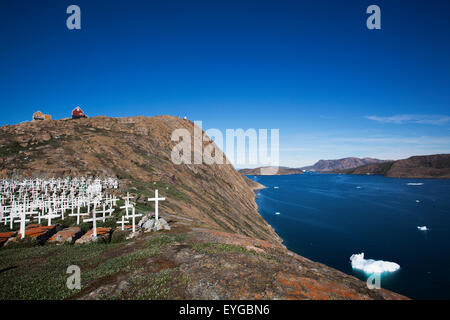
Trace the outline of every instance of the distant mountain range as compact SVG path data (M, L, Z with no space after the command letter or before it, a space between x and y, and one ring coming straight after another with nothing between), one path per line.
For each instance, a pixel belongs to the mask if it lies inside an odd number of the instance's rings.
M344 170L336 170L335 173L358 174L379 174L388 177L411 178L450 178L450 154L435 154L437 155L418 156L414 156L406 159L394 161L389 161L381 163L377 163Z
M450 179L450 154L435 154L437 155L415 156L405 159L393 161L394 160L382 160L370 158L356 158L352 157L335 160L321 160L312 166L299 168L279 167L278 172L272 173L268 170L274 167L264 167L252 169L242 169L238 171L244 175L277 175L300 174L304 171L313 171L330 173L378 175L383 175L387 177L412 178L433 178Z
M340 170L350 169L369 164L380 163L385 162L385 160L382 160L370 158L363 158L350 157L346 158L333 160L320 160L312 166L308 166L299 168L279 167L260 167L252 169L242 169L238 171L244 175L278 175L301 174L305 171L330 172Z
M331 172L329 171L343 170L355 168L366 165L386 162L386 160L382 160L371 158L365 158L347 157L347 158L332 160L320 160L312 166L308 166L300 168L300 169L308 171Z

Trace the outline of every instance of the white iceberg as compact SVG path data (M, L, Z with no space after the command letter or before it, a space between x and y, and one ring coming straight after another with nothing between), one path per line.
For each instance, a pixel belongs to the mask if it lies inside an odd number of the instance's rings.
M416 203L420 203L420 200L416 200Z
M278 189L280 187L276 186L275 185L274 189Z
M400 267L397 263L379 260L378 261L370 259L364 259L364 252L359 254L353 254L350 258L351 263L353 268L362 270L366 273L370 274L374 273L391 272L397 271Z
M412 186L420 186L424 184L425 183L407 183L407 185Z
M358 186L355 188L360 189L361 189L361 186Z
M280 215L280 212L277 212L274 214L279 215Z
M417 226L418 230L423 231L427 231L430 229L428 227L424 226L418 226L418 228Z

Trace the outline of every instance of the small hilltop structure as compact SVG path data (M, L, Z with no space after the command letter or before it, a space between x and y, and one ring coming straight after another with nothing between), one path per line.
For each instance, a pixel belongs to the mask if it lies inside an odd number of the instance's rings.
M83 111L78 105L74 110L73 108L72 115L72 119L74 119L87 118L86 114Z
M51 115L47 115L42 113L41 111L38 111L33 114L32 121L39 121L48 120L52 120L52 119Z
M39 110L34 113L33 112L32 121L37 121L52 120L52 116L43 113ZM78 106L72 110L71 118L74 119L88 118L87 116L82 109ZM69 118L65 118L62 120L71 119Z

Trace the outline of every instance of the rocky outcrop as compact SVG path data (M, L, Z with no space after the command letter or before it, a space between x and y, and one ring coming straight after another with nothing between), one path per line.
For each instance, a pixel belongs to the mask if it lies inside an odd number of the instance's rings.
M151 231L155 232L161 230L169 230L171 229L168 223L165 219L161 218L159 218L156 222L155 218L151 217L149 216L151 215L145 215L138 224L138 227L141 229L145 232L151 232Z
M69 227L58 232L51 237L48 241L50 243L65 244L71 244L75 242L82 234L81 229L78 227Z
M266 188L265 186L255 181L250 179L245 176L244 177L244 178L249 187L254 191Z
M450 154L436 154L438 155L414 156L407 159L363 166L349 170L336 171L339 173L354 174L376 174L383 175L387 177L412 178L439 178L450 179Z
M4 232L0 233L0 247L4 245L9 239L14 237L18 234L17 233L16 231L13 231L9 232Z
M304 174L303 170L295 168L279 167L257 167L259 168L249 169L242 169L238 171L243 175L281 175L300 174Z
M97 235L95 238L93 231L93 229L90 230L77 240L75 242L76 245L82 244L86 244L94 242L103 242L107 243L110 242L111 232L111 228L98 227L97 230Z

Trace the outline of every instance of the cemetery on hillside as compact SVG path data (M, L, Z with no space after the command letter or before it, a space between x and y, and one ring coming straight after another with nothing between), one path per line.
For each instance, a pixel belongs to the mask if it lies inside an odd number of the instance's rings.
M113 232L128 239L137 236L138 232L157 231L163 229L170 230L168 223L163 219L159 219L159 211L158 202L166 199L157 195L159 190L155 190L155 196L147 200L154 203L155 209L154 215L137 212L136 208L129 193L120 198L116 198L119 187L119 181L115 178L69 177L64 178L41 179L37 178L18 181L4 179L0 181L0 247L32 245L41 245L46 243L67 244L82 244L100 241L109 242Z

